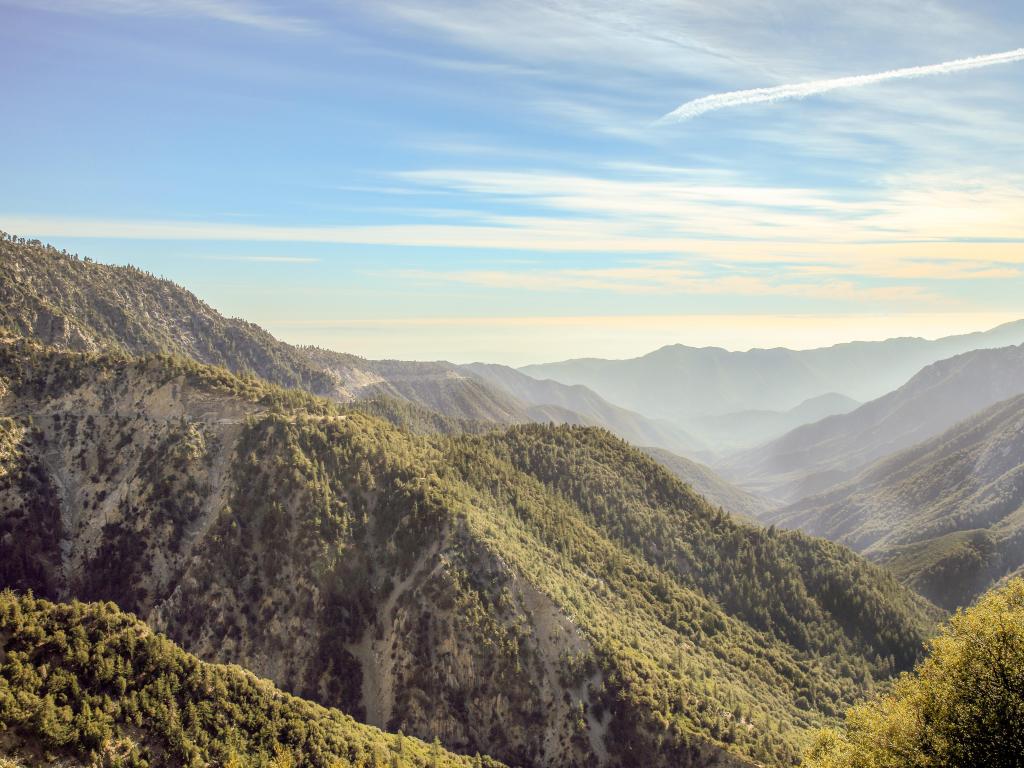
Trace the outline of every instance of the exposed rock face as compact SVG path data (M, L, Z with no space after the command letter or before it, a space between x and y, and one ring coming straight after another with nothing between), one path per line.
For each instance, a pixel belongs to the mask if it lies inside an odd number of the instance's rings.
M492 387L450 364L367 360L357 356L284 343L256 324L224 316L180 286L131 267L110 266L78 258L33 241L23 242L0 233L0 326L61 349L84 351L114 349L133 354L176 353L207 364L222 366L238 374L252 373L281 386L298 388L342 402L384 395L423 405L453 417L509 424L531 420L526 406L499 388Z
M915 661L929 616L926 606L880 571L832 544L745 526L702 500L648 457L602 430L532 425L459 436L417 436L363 412L178 358L73 354L10 339L0 345L0 583L51 597L113 600L204 659L243 664L291 692L339 707L373 723L520 766L648 765L660 768L792 761L805 729L835 714L880 678Z
M586 642L547 599L459 525L448 522L415 491L394 487L416 480L389 471L371 443L358 445L368 418L359 414L313 418L316 431L349 450L336 495L316 510L325 519L310 521L310 487L284 475L322 472L315 447L299 445L303 418L271 414L270 409L197 382L192 372L169 370L163 362L136 363L124 360L95 378L78 380L64 368L38 372L34 392L5 393L0 408L6 415L0 459L9 476L0 477L0 583L31 589L52 599L112 600L206 660L239 663L294 693L351 711L373 725L442 740L449 748L470 753L483 750L522 765L598 764L606 754L600 734L587 734L574 717L590 701L588 684L566 685L559 676L562 657L586 649ZM331 527L334 552L325 552L321 530ZM424 506L421 518L408 514L407 497Z

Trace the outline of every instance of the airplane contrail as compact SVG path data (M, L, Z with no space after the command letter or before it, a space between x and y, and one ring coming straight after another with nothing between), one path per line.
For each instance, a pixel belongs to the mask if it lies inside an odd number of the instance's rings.
M790 99L797 99L838 89L858 87L896 79L912 78L951 73L995 65L1024 61L1024 47L1005 52L949 61L937 64L896 69L878 73L853 76L714 94L686 102L662 117L655 123L682 122L712 111L731 107Z

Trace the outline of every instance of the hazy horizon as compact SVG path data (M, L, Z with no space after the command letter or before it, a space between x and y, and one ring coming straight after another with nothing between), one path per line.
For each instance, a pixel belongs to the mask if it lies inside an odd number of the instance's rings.
M258 324L286 343L320 347L372 359L494 363L516 367L584 358L634 359L670 345L723 348L731 352L776 348L807 350L860 341L881 341L897 338L920 338L928 340L987 331L1024 318L1024 312L993 312L881 315L854 314L808 315L756 315L752 314L551 316L437 316L325 321L285 320L268 304L240 301L237 287L229 283L189 284L187 275L176 278L173 262L170 271L157 272L150 259L100 260L87 250L78 253L70 242L57 238L48 243L101 263L144 268L184 287L222 314ZM274 296L281 302L295 301L286 288L277 287Z
M451 325L475 327L476 338L464 342L464 349L481 351L477 356L443 354L444 344L432 346L429 339L419 335L393 347L379 341L372 332L366 335L337 336L332 333L324 337L289 325L265 326L279 338L293 344L319 346L368 358L434 361L444 360L459 364L476 362L504 364L514 367L582 358L627 359L640 357L667 346L722 348L734 353L756 349L785 348L800 351L859 341L879 341L909 337L929 340L986 331L1024 317L1011 314L982 314L965 316L882 317L800 316L725 316L632 318L580 317L530 318L527 325L570 330L556 335L539 332L532 335L514 333L524 325L515 318L468 319ZM669 327L674 319L692 324L689 330L649 333L642 330L649 320ZM406 326L429 330L449 323L446 318L418 318ZM623 320L638 333L620 332L611 340L602 330ZM495 339L503 339L507 333L523 343L522 351L511 350ZM441 353L432 355L416 351L435 348ZM386 352L390 347L400 351L392 355ZM744 338L766 341L740 341ZM708 328L713 323L724 327Z
M848 340L968 332L1020 316L1024 282L1024 161L1019 130L1024 91L1023 9L1019 4L936 2L921 6L766 3L621 3L587 0L566 4L399 0L375 4L229 0L75 0L65 3L0 0L0 61L11 105L0 132L6 183L0 191L0 228L107 262L133 264L181 283L223 312L257 322L283 338L379 358L480 360L519 364L584 356L631 357L673 342L741 349L757 346L815 347Z

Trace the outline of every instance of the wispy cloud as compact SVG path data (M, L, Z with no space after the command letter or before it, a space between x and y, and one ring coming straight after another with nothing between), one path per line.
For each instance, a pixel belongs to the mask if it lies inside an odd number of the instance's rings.
M394 0L370 5L372 12L427 30L467 48L485 52L492 57L528 63L532 69L540 63L560 63L542 68L557 78L571 77L593 86L595 68L603 73L599 81L620 83L624 76L636 84L666 77L686 77L698 72L702 78L733 77L760 71L782 78L818 63L823 45L820 35L840 34L844 51L858 56L876 53L879 37L903 35L901 49L915 55L965 39L986 39L991 31L978 13L938 0L913 4L890 2L851 3L846 0L822 0L812 3L795 3L790 0L760 0L753 11L750 0L661 0L655 2L636 0L520 0L514 4L497 0ZM911 37L903 34L911 24L917 33Z
M818 275L802 274L778 267L772 270L774 277L731 271L718 275L694 269L693 265L669 262L662 264L587 269L473 270L441 272L420 270L399 272L400 277L413 280L459 283L484 288L562 293L580 291L593 291L612 294L668 294L680 296L718 296L827 298L831 300L887 300L910 301L933 299L935 295L918 286L910 285L865 286L849 280L821 280Z
M470 57L482 55L488 60L529 67L534 74L527 79L505 81L499 98L516 103L515 119L552 121L559 131L598 133L645 146L671 142L671 133L650 130L649 120L638 117L663 108L663 95L670 88L699 87L707 94L756 77L771 83L795 82L806 77L820 78L838 75L832 68L839 59L860 72L877 66L879 46L895 47L913 62L957 57L965 39L990 51L1017 45L1012 30L992 24L986 15L953 0L934 0L910 4L884 0L856 3L840 0L795 3L790 0L758 0L753 10L750 0L660 0L654 3L637 0L521 0L512 4L498 0L392 0L386 3L367 4L367 13L385 15L390 25L405 25L453 45Z
M765 338L779 338L775 333L780 325L796 331L812 332L823 326L856 325L852 332L838 338L867 340L916 335L932 338L963 332L965 328L986 329L1021 319L1020 312L906 312L874 316L867 312L822 314L806 313L776 313L630 314L547 315L443 316L427 316L296 319L292 317L268 317L266 322L282 327L344 328L366 326L419 328L440 326L482 328L516 327L565 328L577 327L588 329L630 328L642 330L662 327L691 325L699 327L703 335L697 340L705 340L708 321L736 331L767 330Z
M457 212L455 219L413 223L401 219L376 225L328 225L286 226L222 221L115 219L0 213L0 227L27 236L125 239L308 243L480 249L542 253L688 254L725 261L864 263L896 258L1019 263L1023 261L1024 222L1019 215L1024 180L1011 174L999 179L986 172L976 177L912 174L883 177L872 190L855 192L745 183L742 177L669 169L637 171L625 177L550 172L461 170L420 171L400 175L413 188L450 192L450 205L432 209L435 213ZM461 197L471 196L478 210L465 211Z
M321 259L310 257L282 256L242 255L204 255L197 257L203 260L212 261L223 261L257 263L303 264L319 263Z
M996 65L1024 61L1024 48L1019 48L1011 51L948 61L936 64L895 69L877 73L828 79L792 84L713 94L686 102L659 119L658 123L682 122L712 111L733 107L803 98L835 90L862 87L892 80L916 78L953 73Z
M272 7L247 0L68 0L13 0L13 4L51 11L84 14L95 13L155 17L203 17L227 23L270 31L298 34L312 33L316 30L316 25L306 19L279 12Z

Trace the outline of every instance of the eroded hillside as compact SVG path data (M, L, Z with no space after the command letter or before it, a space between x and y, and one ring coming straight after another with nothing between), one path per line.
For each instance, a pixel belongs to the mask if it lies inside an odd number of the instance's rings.
M441 741L456 752L482 752L519 765L713 765L793 761L805 729L823 722L883 678L913 663L933 612L890 578L844 549L805 537L744 526L701 500L653 461L600 429L536 426L454 437L410 435L371 415L176 358L63 353L10 339L1 349L4 477L0 480L0 579L48 597L113 600L204 659L241 663L284 688L387 728Z

